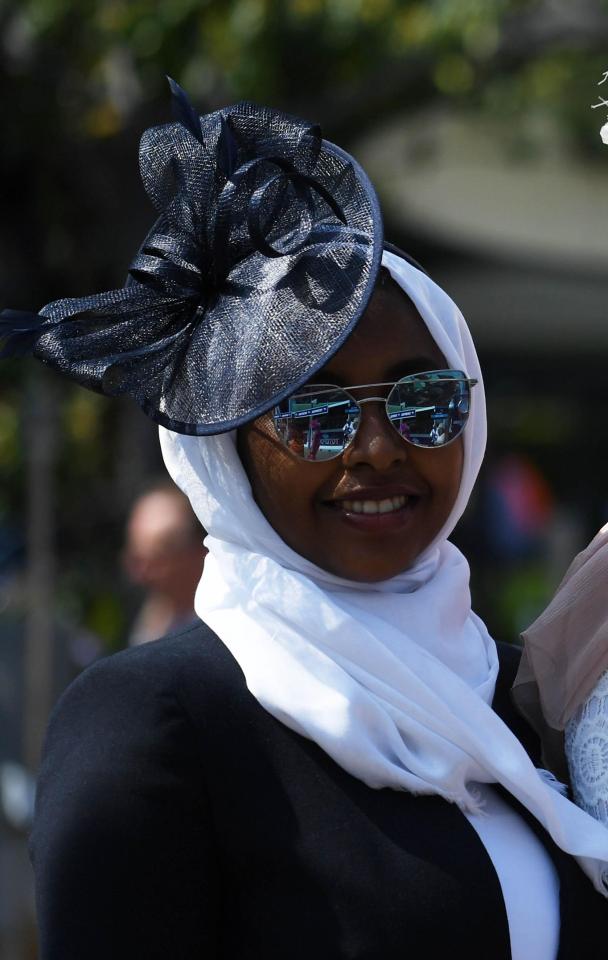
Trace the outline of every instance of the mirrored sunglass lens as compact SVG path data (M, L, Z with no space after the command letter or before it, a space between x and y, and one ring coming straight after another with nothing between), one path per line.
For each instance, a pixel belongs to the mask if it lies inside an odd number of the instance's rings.
M470 401L470 389L464 374L458 371L437 371L422 375L403 378L394 386L387 399L388 416L395 429L407 440L418 446L429 447L442 446L455 438L462 432L468 417Z
M359 418L358 407L344 391L336 388L328 388L323 385L311 385L287 398L274 408L272 416L277 435L292 452L304 459L317 461L330 459L340 455L356 432Z

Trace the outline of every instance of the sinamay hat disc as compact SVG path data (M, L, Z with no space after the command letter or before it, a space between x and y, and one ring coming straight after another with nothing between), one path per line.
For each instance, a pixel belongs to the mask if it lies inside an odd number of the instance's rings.
M139 157L143 182L159 216L131 266L125 288L89 297L59 300L32 316L5 311L0 322L6 355L28 351L86 387L111 395L131 395L152 419L176 432L201 435L224 432L256 418L308 379L339 348L365 311L377 278L382 252L382 225L376 193L363 170L346 152L321 138L320 129L282 113L246 102L199 118L178 86L173 85L179 120L144 132Z

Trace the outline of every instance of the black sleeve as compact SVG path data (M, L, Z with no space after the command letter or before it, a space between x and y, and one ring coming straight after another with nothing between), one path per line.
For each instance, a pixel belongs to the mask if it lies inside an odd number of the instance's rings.
M35 875L40 937L40 960L210 960L218 956L219 891L212 830L195 733L175 694L147 674L138 658L129 658L129 651L96 663L72 684L55 709L48 730L37 791L36 812L30 846Z
M540 741L536 733L517 708L512 698L511 689L518 669L522 651L520 646L498 641L497 646L500 667L493 704L493 708L503 720L523 745L535 765L540 765Z

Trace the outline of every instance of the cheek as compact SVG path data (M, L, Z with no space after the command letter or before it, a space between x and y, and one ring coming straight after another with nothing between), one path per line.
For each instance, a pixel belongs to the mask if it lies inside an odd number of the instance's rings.
M263 423L256 422L251 426L239 431L237 438L237 448L252 487L254 498L267 519L279 535L288 542L293 538L289 535L302 527L309 527L315 494L314 471L306 471L307 464L301 462L292 456L269 434Z
M462 475L464 456L462 441L459 439L444 449L432 451L420 451L417 456L416 468L425 478L432 492L435 506L441 505L442 511L447 516L457 497L459 492Z
M441 452L434 466L434 480L435 486L446 505L447 513L451 509L458 495L461 483L464 457L462 441L460 439Z
M282 453L276 450L263 425L257 422L237 432L237 449L253 490L256 501L262 498L270 497L283 488L282 480L285 470Z

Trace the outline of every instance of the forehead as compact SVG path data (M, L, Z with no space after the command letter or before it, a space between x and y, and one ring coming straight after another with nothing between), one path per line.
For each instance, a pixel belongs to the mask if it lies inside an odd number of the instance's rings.
M189 517L189 510L187 502L178 493L174 495L167 491L154 491L143 495L133 508L129 522L129 529L133 534L146 533L153 535L161 535L168 531L187 525Z
M344 344L314 379L348 383L378 382L423 370L443 368L446 361L413 303L394 282L390 281L376 288L369 305L356 328Z

